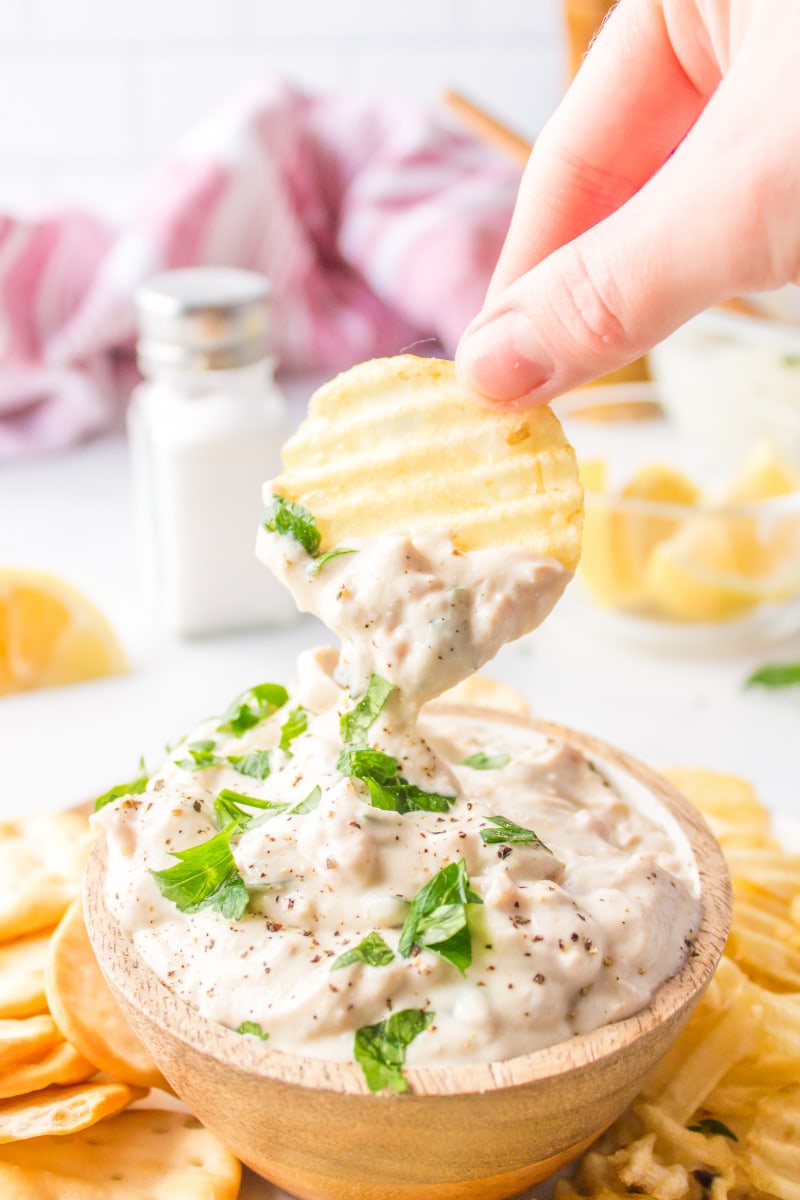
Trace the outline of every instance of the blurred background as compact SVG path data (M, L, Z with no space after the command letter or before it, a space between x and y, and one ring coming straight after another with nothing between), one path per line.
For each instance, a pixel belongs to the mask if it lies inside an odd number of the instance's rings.
M385 353L452 354L461 331L479 308L510 217L527 150L557 104L607 7L603 0L408 0L403 6L324 0L147 0L113 5L97 0L0 0L0 747L7 747L8 807L56 808L106 788L202 718L260 679L291 679L296 653L326 637L312 622L297 619L252 555L262 481L278 471L280 444L302 416L313 387L358 360ZM740 297L698 318L619 377L557 403L581 462L588 505L580 576L544 630L505 650L491 672L520 689L538 714L586 729L654 762L693 761L760 776L779 804L795 804L782 750L796 734L800 644L800 308L793 288L770 297ZM745 690L749 674L773 658L788 668L778 682ZM445 102L456 91L474 107Z
M566 39L560 0L409 0L398 6L359 0L298 0L280 5L264 0L141 0L113 5L99 0L1 0L0 11L0 208L36 212L61 202L80 204L122 222L131 216L153 169L175 151L179 139L243 84L275 72L315 91L340 91L369 96L398 96L435 104L447 88L462 90L507 122L533 137L551 112L564 88Z

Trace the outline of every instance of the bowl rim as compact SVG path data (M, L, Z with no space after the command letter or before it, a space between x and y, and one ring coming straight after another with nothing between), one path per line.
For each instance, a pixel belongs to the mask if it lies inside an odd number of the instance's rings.
M698 1000L710 982L723 951L731 922L732 894L728 869L720 847L699 812L665 779L633 757L592 736L531 717L476 706L450 705L433 701L428 711L433 714L470 717L515 726L569 743L586 754L622 770L647 789L678 824L694 856L703 908L700 927L682 967L659 987L648 1005L633 1015L553 1045L504 1060L455 1066L408 1067L403 1069L412 1096L427 1097L485 1093L534 1084L568 1073L581 1073L624 1052L638 1038L652 1032ZM102 833L94 843L85 877L84 902L87 930L101 968L110 985L135 1011L190 1048L201 1051L229 1069L276 1082L341 1094L370 1095L359 1064L317 1058L279 1049L240 1034L205 1017L175 993L143 961L105 903L103 886L106 864L106 841Z

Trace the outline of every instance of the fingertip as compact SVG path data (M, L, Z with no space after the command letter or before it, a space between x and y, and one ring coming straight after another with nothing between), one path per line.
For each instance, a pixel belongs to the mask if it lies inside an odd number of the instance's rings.
M457 350L455 360L458 378L464 388L486 402L526 407L545 402L555 370L553 358L537 339L532 319L518 310L510 309L493 316L477 318L463 336Z

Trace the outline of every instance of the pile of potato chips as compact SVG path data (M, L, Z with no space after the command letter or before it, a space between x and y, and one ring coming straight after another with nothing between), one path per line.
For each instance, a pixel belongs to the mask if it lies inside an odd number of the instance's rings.
M681 1037L662 1061L633 1105L580 1161L574 1178L557 1186L557 1200L606 1199L635 1194L662 1200L741 1200L758 1197L800 1200L800 855L783 851L768 833L769 818L748 784L738 778L702 770L674 769L665 773L705 816L722 845L731 870L734 895L733 927L725 955L707 992Z
M122 1111L165 1082L125 1022L99 970L85 930L79 892L91 838L85 815L61 813L0 823L0 1194L4 1200L169 1200L233 1200L239 1189L241 1165L215 1137L185 1112L151 1108Z

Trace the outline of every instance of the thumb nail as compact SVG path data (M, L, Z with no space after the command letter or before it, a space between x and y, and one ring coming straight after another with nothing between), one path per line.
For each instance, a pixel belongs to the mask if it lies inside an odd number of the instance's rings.
M555 365L547 351L539 344L534 332L531 320L518 311L509 310L479 326L474 332L464 334L456 356L461 381L472 390L492 400L511 401L523 397L548 382L554 373Z

